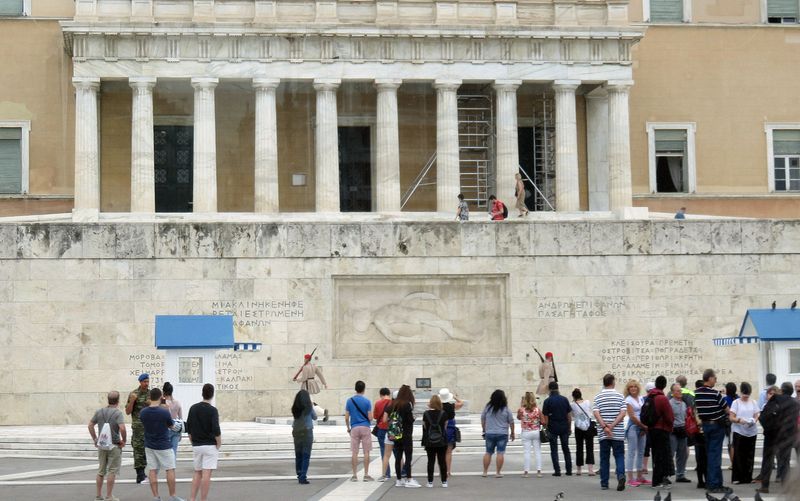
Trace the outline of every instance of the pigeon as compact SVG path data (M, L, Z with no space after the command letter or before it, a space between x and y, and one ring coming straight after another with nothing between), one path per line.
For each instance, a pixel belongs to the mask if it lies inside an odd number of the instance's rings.
M721 499L717 498L713 496L707 492L706 495L706 497L707 501L724 501Z
M775 310L776 308L776 303L777 302L773 301L771 307L772 310Z
M729 497L728 496L729 501L741 501L741 499L737 496L736 495L731 493Z
M763 501L763 499L758 491L756 491L754 499L756 501Z
M794 300L791 305L791 309L794 310L796 308L797 304L797 300Z
M664 501L671 501L671 493L670 491L664 499Z
M657 492L654 498L654 501L661 501L661 498L660 491L657 491Z
M564 494L563 492L559 492L556 496L555 501L562 501L564 498Z

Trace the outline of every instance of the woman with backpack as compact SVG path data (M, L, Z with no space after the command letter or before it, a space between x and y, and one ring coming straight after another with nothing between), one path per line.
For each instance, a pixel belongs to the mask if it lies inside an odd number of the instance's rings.
M541 478L541 442L540 438L541 420L541 412L537 405L536 398L532 392L526 392L522 400L521 405L517 412L517 419L519 419L521 424L521 437L524 453L524 470L523 477L527 478L530 470L531 458L531 449L533 449L536 458L537 472L537 477Z
M422 486L413 478L411 470L412 462L413 438L413 424L414 420L413 411L415 400L409 385L404 385L398 390L398 394L389 412L388 437L392 440L397 451L395 455L396 487L418 488ZM405 456L405 480L402 476L403 471L403 456Z
M427 487L432 489L435 462L438 461L442 485L443 489L448 487L447 476L446 454L448 443L447 444L446 431L447 416L443 409L441 398L437 395L433 395L429 402L429 408L423 415L423 431L422 444L426 451L428 460L427 467Z
M483 477L487 477L492 455L497 451L496 466L496 479L503 476L501 472L504 462L504 455L509 438L509 427L511 441L515 440L514 418L507 405L507 399L505 393L498 388L492 394L481 415L481 423L486 445L486 450L483 460Z

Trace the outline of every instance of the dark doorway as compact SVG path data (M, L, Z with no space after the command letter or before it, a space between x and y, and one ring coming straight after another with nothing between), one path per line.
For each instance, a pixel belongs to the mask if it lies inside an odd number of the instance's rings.
M349 126L347 127L338 127L338 137L340 184L340 211L345 212L368 212L372 211L371 190L371 163L370 126Z
M526 189L526 198L525 203L529 210L536 210L536 194L533 186L524 173L527 173L531 178L535 178L534 135L534 127L518 127L518 139L519 161L520 165L525 172L520 172Z
M193 126L154 126L155 181L156 212L192 212L193 183Z

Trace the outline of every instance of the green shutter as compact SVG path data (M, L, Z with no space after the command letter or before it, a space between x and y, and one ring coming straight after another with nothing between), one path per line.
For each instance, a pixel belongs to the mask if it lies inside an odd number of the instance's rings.
M0 193L9 194L16 194L21 193L22 189L21 135L21 129L17 128L0 128Z
M650 0L650 22L676 23L683 22L683 0Z
M661 129L659 130L655 130L655 142L656 154L675 153L683 154L686 150L687 134L685 130L681 129L671 130Z
M775 155L800 155L800 130L773 130L773 151Z
M0 0L0 16L21 16L23 13L23 0Z
M768 0L768 17L787 17L798 18L800 9L800 3L796 0Z

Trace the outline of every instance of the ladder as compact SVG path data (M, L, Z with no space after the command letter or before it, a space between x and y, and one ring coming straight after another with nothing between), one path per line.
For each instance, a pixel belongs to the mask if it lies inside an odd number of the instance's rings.
M457 96L458 116L459 158L461 192L468 203L479 208L487 207L487 200L490 193L490 180L494 171L494 103L490 87L477 88L464 87Z
M536 189L533 211L554 211L555 199L555 142L554 103L551 97L543 93L537 107L534 103L533 116L533 145L534 167L532 183Z

